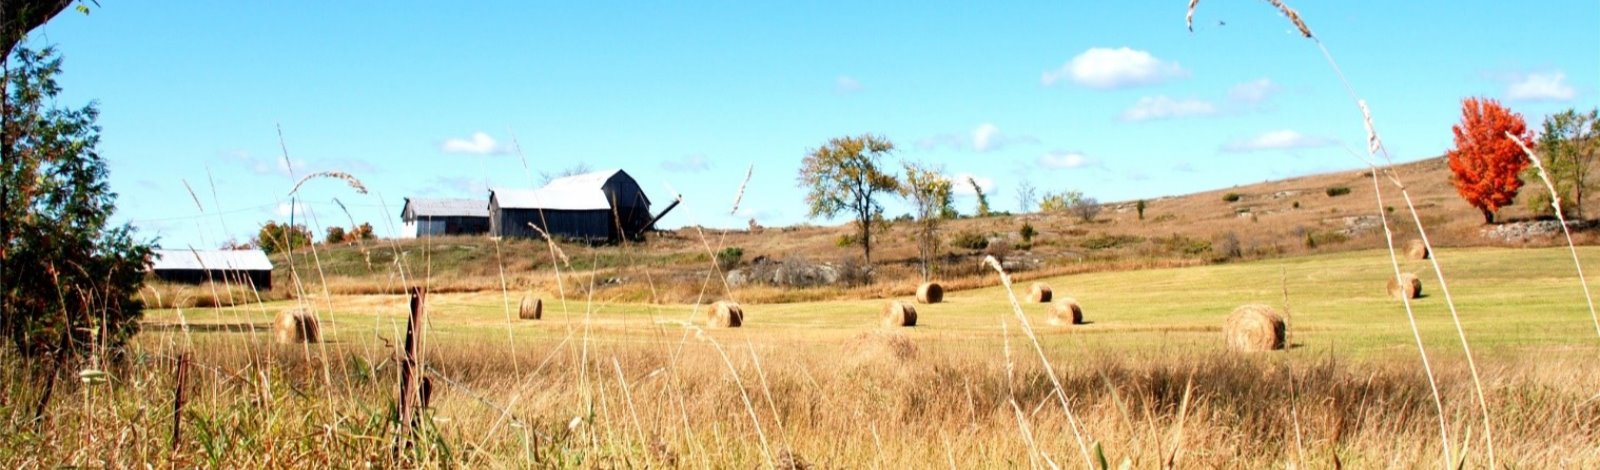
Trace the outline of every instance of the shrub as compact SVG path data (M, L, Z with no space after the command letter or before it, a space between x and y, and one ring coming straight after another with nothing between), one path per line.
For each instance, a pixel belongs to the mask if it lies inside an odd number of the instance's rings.
M835 239L835 245L839 247L844 248L855 246L858 244L858 237L854 234L842 234Z
M1236 202L1242 199L1242 195L1234 192L1230 192L1223 195L1222 200L1229 203Z
M1161 246L1170 252L1174 252L1192 256L1203 254L1211 250L1211 241L1193 239L1176 234L1174 234L1169 238L1158 239Z
M1034 227L1028 222L1024 222L1018 232L1024 243L1031 243L1033 238L1037 233Z
M1243 252L1240 241L1234 232L1230 231L1223 234L1216 243L1212 245L1215 261L1225 261L1239 258L1243 256Z
M741 247L727 247L720 251L716 255L716 263L719 269L725 271L730 270L738 266L742 259L744 253Z
M971 250L983 250L989 246L989 242L986 235L978 232L964 232L957 235L951 240L951 244L954 246Z
M1135 244L1144 241L1142 237L1130 235L1108 235L1110 234L1087 239L1080 242L1080 246L1086 249L1095 250L1109 249L1127 245Z
M1330 187L1325 190L1327 196L1332 197L1336 197L1346 195L1351 192L1350 188L1341 186L1339 187Z

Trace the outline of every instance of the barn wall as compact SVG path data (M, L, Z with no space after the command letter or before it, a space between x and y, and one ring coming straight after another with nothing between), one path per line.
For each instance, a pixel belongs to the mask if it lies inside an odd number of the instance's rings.
M155 270L151 273L158 279L168 282L190 284L202 284L206 282L222 282L251 285L260 290L271 290L271 271L267 270L204 270L194 269L192 270Z
M545 229L551 236L588 241L607 241L611 239L611 229L610 212L602 210L584 211L544 210L532 209L499 209L494 212L495 234L502 237L539 238L539 233L527 225L531 223Z

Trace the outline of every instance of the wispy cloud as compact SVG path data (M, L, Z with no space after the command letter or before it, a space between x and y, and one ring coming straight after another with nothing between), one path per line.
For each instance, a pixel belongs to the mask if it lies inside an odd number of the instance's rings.
M1088 167L1098 165L1097 161L1078 151L1066 151L1058 150L1043 154L1038 159L1039 166L1048 169L1074 169Z
M440 151L449 154L476 155L502 155L510 153L510 147L502 144L485 132L475 132L468 138L449 138L440 143Z
M854 77L847 75L839 75L835 81L835 92L841 94L852 94L863 90L863 85Z
M303 175L309 172L310 165L303 159L291 159L287 161L282 158L267 158L257 157L246 151L236 150L221 153L224 160L241 166L251 173L259 176L276 175Z
M1223 145L1221 149L1226 152L1239 153L1274 150L1286 150L1325 147L1335 145L1337 141L1326 137L1308 136L1293 130L1284 129L1267 132L1250 138L1236 140Z
M1134 122L1154 120L1209 116L1217 114L1217 107L1210 102L1196 98L1175 99L1167 96L1161 95L1140 98L1134 105L1123 112L1121 120Z
M1161 60L1145 51L1123 47L1119 48L1091 48L1076 56L1056 70L1045 71L1041 75L1041 83L1046 86L1052 86L1065 78L1085 87L1099 89L1110 89L1157 84L1173 78L1182 78L1189 73L1178 64Z
M1281 91L1281 86L1266 77L1238 84L1231 88L1228 95L1230 99L1241 104L1256 105L1264 103Z
M710 169L710 164L702 154L689 155L677 160L673 160L663 161L660 166L663 170L671 172L702 172Z
M1561 102L1573 100L1576 96L1576 90L1566 82L1566 73L1557 71L1548 73L1530 73L1515 79L1510 83L1507 92L1508 99L1521 101L1552 101Z
M1004 132L999 127L992 123L982 123L970 131L967 136L951 133L943 133L917 140L916 145L923 150L932 150L940 148L948 148L954 150L970 150L978 152L988 152L1015 145L1037 144L1039 139L1030 135L1017 135Z

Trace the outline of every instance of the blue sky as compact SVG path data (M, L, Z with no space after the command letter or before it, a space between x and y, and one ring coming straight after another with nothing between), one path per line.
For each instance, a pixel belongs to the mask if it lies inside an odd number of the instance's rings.
M752 216L768 226L807 222L796 175L802 155L833 137L874 132L897 143L895 158L937 164L952 176L971 175L988 186L993 206L1015 211L1017 185L1026 179L1042 191L1080 190L1105 202L1154 197L1361 166L1341 145L1361 149L1365 136L1359 112L1318 49L1264 1L1201 1L1193 34L1184 28L1184 2L1018 2L796 2L484 2L472 4L320 2L104 2L87 16L67 11L30 36L31 46L55 45L65 58L63 106L98 101L112 186L120 195L118 220L130 221L168 247L213 247L230 238L247 240L265 220L287 218L289 172L342 169L358 176L373 192L361 196L330 180L309 184L301 193L311 225L350 224L334 198L383 235L395 232L403 197L486 197L485 186L527 186L573 165L627 169L659 205L681 191L686 203L661 224L742 227ZM1600 99L1599 3L1575 0L1540 2L1537 9L1499 2L1292 1L1338 61L1357 92L1370 103L1379 131L1397 161L1437 156L1449 145L1463 96L1497 97L1533 121L1568 107L1593 108ZM751 164L755 170L739 214L728 214L740 181ZM276 127L281 126L291 164L285 165ZM970 213L973 198L962 196L957 207ZM890 202L889 215L907 212L903 204ZM184 183L194 189L204 210L197 208ZM514 138L532 171L511 148Z

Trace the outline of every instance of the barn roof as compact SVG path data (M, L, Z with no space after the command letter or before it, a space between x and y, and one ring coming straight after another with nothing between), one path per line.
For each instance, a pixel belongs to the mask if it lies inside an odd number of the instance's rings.
M487 201L470 199L443 199L407 198L405 206L402 211L402 218L433 217L489 217Z
M156 270L273 270L272 264L264 252L260 250L161 250L154 250L151 269Z
M491 197L497 200L500 208L513 209L586 210L611 210L610 203L604 190L604 185L618 174L626 175L621 169L611 169L554 179L545 186L536 190L501 188L491 190Z

